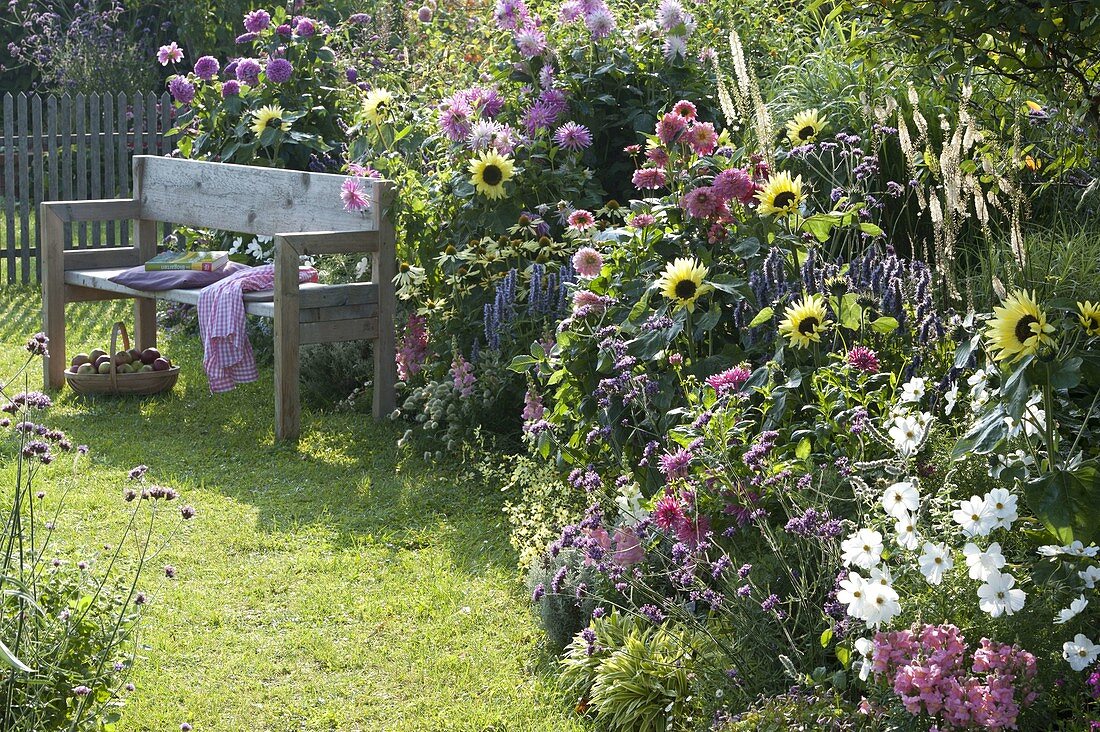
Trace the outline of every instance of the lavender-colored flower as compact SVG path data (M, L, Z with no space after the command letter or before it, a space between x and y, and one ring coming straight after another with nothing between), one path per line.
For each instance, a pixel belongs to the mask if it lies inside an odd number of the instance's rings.
M243 83L253 86L257 84L259 75L263 69L257 60L246 58L238 61L235 71L237 80Z
M554 141L562 148L573 151L579 151L588 148L592 143L592 135L588 128L583 125L570 121L558 127L554 134Z
M170 579L175 578L176 574L176 569L171 565L165 565L164 570L165 576Z
M302 38L308 38L314 36L316 32L316 26L314 21L309 18L303 17L297 19L297 22L294 27L294 30L297 35Z
M464 141L469 137L472 127L471 119L473 111L465 101L452 97L445 107L441 107L440 118L440 126L446 136L455 142Z
M530 25L516 31L515 38L516 46L522 56L527 59L531 59L541 55L546 51L547 43L545 34L536 27Z
M499 28L505 30L515 30L526 25L529 16L527 8L523 0L498 0L494 13L494 18Z
M675 452L669 453L667 452L661 457L659 462L661 471L669 482L686 476L688 468L695 456L688 450L681 448Z
M546 591L544 583L538 583L533 591L531 599L532 603L538 603L542 598L545 594Z
M418 10L417 16L419 21L422 23L431 23L433 16L433 12L431 7L427 6L421 6Z
M585 16L585 24L595 41L609 36L614 29L615 25L615 21L609 10L604 6L590 13Z
M276 29L276 34L281 37L290 38L293 34L293 28L288 24L283 24L279 25Z
M88 696L93 690L87 686L83 685L78 685L72 689L73 694L83 697Z
M200 57L196 62L194 68L195 75L204 80L209 81L220 71L220 65L217 59L210 55Z
M345 74L347 81L354 84L358 79L358 72L354 67L350 67L346 70Z
M189 520L193 518L196 514L196 510L190 506L183 506L180 510L182 520Z
M268 63L265 71L268 80L274 83L280 84L289 81L293 72L293 67L291 63L283 58L273 58Z
M25 349L33 355L39 355L44 356L48 355L48 347L49 339L44 333L40 332L29 338L25 345Z
M639 614L655 624L660 624L665 619L665 615L657 606L650 604L645 604L638 609Z
M248 32L240 35L235 38L235 44L240 45L250 43L256 40L259 36L255 33Z
M259 33L270 27L271 17L269 13L261 8L250 12L244 16L244 26L246 30L252 33Z
M533 136L540 130L549 128L556 120L558 116L558 112L553 105L543 101L538 101L525 111L523 118L523 125L528 135Z
M239 95L240 91L240 86L239 82L233 79L225 81L222 85L221 92L223 98L226 98Z

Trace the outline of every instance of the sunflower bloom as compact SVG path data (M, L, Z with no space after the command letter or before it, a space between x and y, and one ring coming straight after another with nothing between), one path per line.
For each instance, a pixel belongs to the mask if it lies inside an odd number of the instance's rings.
M763 189L755 195L759 203L759 211L761 215L768 215L772 214L785 216L796 213L803 199L801 174L793 179L788 172L780 172L770 177Z
M804 348L821 341L821 333L825 331L831 323L827 318L827 314L824 297L820 294L806 295L798 302L787 307L784 313L784 319L780 322L779 329L780 333L788 338L790 345L797 348Z
M367 95L364 101L363 112L365 119L372 124L377 125L382 124L389 107L392 106L393 96L389 91L383 88L371 90Z
M470 182L479 193L491 199L503 198L507 195L503 184L513 177L514 167L512 160L494 151L486 151L470 162L469 169L472 175Z
M711 286L703 283L710 270L693 258L677 258L671 263L667 264L662 276L656 281L656 286L663 296L672 301L675 310L686 308L689 312L693 311L697 299L711 290Z
M802 145L814 141L823 129L827 121L827 117L820 115L818 109L805 110L797 114L786 123L787 136L793 145Z
M1100 302L1095 304L1089 301L1077 302L1079 314L1079 322L1089 336L1100 336Z
M1053 345L1053 339L1049 334L1055 331L1054 326L1048 323L1045 313L1040 309L1035 300L1034 294L1023 290L1015 290L1005 301L1003 306L994 308L992 320L988 323L985 335L993 349L997 351L996 360L1011 363L1025 356L1036 353L1041 345Z
M259 137L268 127L274 127L285 132L290 129L290 122L283 120L285 112L279 105L268 105L254 111L252 114L254 122L250 129Z

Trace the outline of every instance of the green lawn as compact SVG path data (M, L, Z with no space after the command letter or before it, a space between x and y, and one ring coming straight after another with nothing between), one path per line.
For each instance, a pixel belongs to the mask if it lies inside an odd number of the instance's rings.
M60 525L90 550L112 540L124 515L119 505L127 468L149 464L151 479L177 488L199 513L157 561L146 583L153 599L143 625L141 654L133 679L137 687L124 711L123 730L176 730L185 720L201 732L252 730L581 730L553 689L508 543L498 488L467 478L459 465L430 465L395 448L401 427L376 424L361 414L305 412L303 441L297 451L273 446L272 374L262 369L259 382L213 397L207 389L197 337L162 338L163 349L183 368L180 382L169 396L86 400L67 391L59 395L49 423L91 447L90 462L74 477L67 459L48 466L48 500L66 484L75 486ZM19 346L39 327L37 294L9 288L0 293L0 369L8 375L25 354ZM130 320L127 305L95 303L70 306L70 354L105 344L113 318ZM175 581L153 575L161 563L177 567Z

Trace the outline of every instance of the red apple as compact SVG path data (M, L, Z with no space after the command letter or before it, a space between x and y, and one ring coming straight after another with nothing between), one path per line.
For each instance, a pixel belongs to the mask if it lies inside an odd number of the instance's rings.
M155 371L161 371L168 370L171 366L170 362L166 359L162 357L155 359L152 365Z

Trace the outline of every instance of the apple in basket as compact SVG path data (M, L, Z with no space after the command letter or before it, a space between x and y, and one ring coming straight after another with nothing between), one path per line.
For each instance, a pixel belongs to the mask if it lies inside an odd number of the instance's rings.
M108 359L102 361L98 364L97 369L99 374L109 374L111 369L111 361Z
M151 365L159 358L161 358L161 354L157 348L146 348L140 355L140 360L142 364Z
M141 363L142 352L135 348L131 348L128 352L131 358L130 363L133 364L137 363Z
M158 357L152 364L153 369L156 371L165 371L171 368L171 362L167 359L163 357Z
M93 364L97 364L100 357L108 355L106 351L97 348L93 350L89 353L89 359Z
M87 353L80 353L72 358L71 365L72 369L74 370L81 365L87 363L92 363L93 359Z
M75 369L75 373L82 374L92 374L96 373L96 368L90 363L82 363Z

